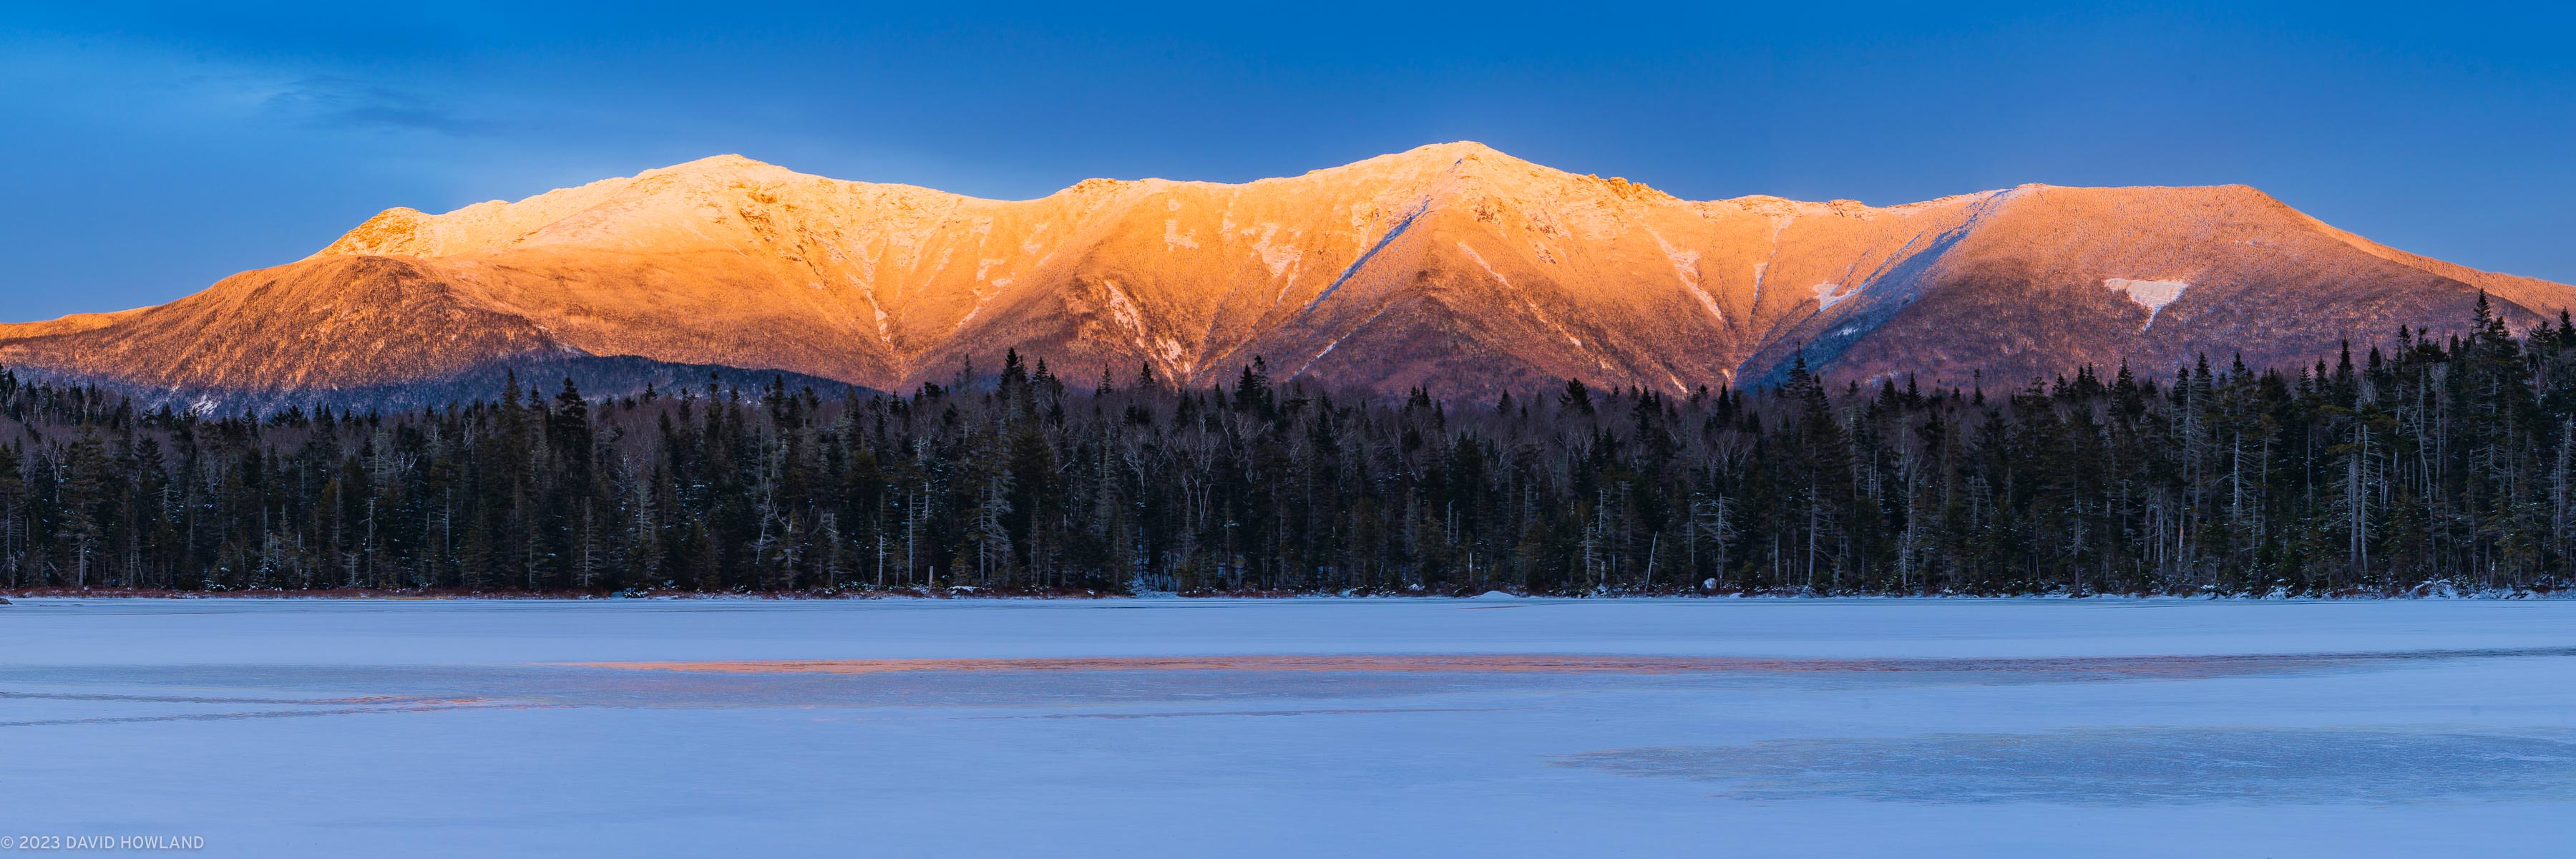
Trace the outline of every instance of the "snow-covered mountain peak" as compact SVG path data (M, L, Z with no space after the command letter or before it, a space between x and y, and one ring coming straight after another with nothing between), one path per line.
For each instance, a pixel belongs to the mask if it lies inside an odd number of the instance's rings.
M2396 251L2322 224L2247 186L2088 188L2032 184L1888 206L1759 195L1688 203L1638 181L1555 170L1471 141L1454 140L1286 177L1243 182L1090 179L1036 200L985 200L913 186L822 178L733 154L436 214L387 208L303 262L239 275L191 298L125 315L0 327L0 361L152 386L325 387L396 382L535 350L791 371L895 391L1018 348L1077 378L1151 365L1161 377L1194 383L1260 356L1287 373L1390 392L1420 385L1477 399L1570 378L1672 391L1761 379L1794 358L1856 379L1919 373L1925 381L2021 379L2089 364L2164 365L2202 351L2244 351L2250 360L2299 359L2381 332L2454 323L2484 289L2521 322L2576 304L2568 286L2469 269Z

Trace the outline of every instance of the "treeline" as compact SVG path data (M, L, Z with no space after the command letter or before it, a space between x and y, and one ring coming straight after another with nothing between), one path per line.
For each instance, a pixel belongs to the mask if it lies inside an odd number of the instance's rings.
M2195 364L2164 380L2089 371L2007 392L1920 389L1910 382L1831 388L1801 366L1770 392L1593 390L1580 383L1495 402L1444 402L1427 390L1390 402L1272 381L1257 361L1228 385L1172 390L1151 375L1076 385L1011 356L1000 372L900 397L822 398L809 390L700 388L593 402L567 383L551 397L510 382L497 400L391 415L296 409L260 417L143 410L103 391L0 375L0 582L14 588L245 589L438 589L481 592L1131 591L1628 593L1707 590L1821 593L2400 593L2441 582L2462 589L2551 589L2567 583L2576 531L2576 327L2565 318L2517 338L2481 303L2472 334L2436 339L2401 330L2392 348L2288 370Z

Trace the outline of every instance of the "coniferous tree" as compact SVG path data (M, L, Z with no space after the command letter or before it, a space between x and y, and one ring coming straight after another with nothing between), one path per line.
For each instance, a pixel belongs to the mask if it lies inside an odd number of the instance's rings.
M1168 388L1143 364L1133 385L1071 390L1040 360L1006 352L998 371L896 397L720 385L593 400L568 381L550 398L509 378L493 400L397 414L352 414L323 404L258 416L140 408L103 390L0 375L0 583L12 588L373 589L545 592L672 588L712 591L915 590L962 585L999 589L1469 593L1498 586L1567 594L1711 589L1840 593L2390 593L2429 587L2556 589L2576 557L2576 321L2563 317L2518 336L2483 302L2459 338L2401 329L2393 342L2302 367L2260 369L2198 357L2170 377L2088 368L1993 395L1886 380L1831 385L1796 358L1776 390L1592 388L1578 379L1453 412L1430 384L1389 400L1274 378L1263 358L1233 369L1231 385Z

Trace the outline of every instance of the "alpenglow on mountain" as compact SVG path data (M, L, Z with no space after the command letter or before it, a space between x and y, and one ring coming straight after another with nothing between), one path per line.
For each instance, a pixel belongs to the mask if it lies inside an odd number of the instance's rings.
M1889 207L1751 197L1695 203L1622 179L1569 174L1466 142L1434 145L1296 176L1240 184L1092 179L1035 201L989 201L910 186L830 180L730 155L437 215L388 209L305 259L235 275L166 306L0 326L0 364L170 401L278 403L336 399L408 404L493 394L501 374L582 375L593 389L704 381L710 372L900 390L998 364L1011 348L1082 384L1107 372L1124 384L1148 365L1161 380L1202 385L1230 378L1259 356L1274 376L1391 393L1422 386L1447 399L1560 387L1564 379L1673 392L1774 380L1798 356L1835 379L2012 385L2090 365L2162 374L2202 353L2278 365L2334 355L2344 341L2385 342L2401 327L2458 331L2481 290L2516 327L2576 305L2576 289L2555 282L2483 272L2394 250L2321 223L2248 186L2079 188L2030 185Z

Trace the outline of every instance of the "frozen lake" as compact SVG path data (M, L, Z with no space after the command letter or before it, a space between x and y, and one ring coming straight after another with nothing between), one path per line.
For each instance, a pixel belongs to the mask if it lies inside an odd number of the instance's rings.
M2000 855L2273 856L2565 855L2576 839L2576 601L2360 602L1314 599L1274 601L481 601L19 600L0 615L0 836L203 836L206 855Z

